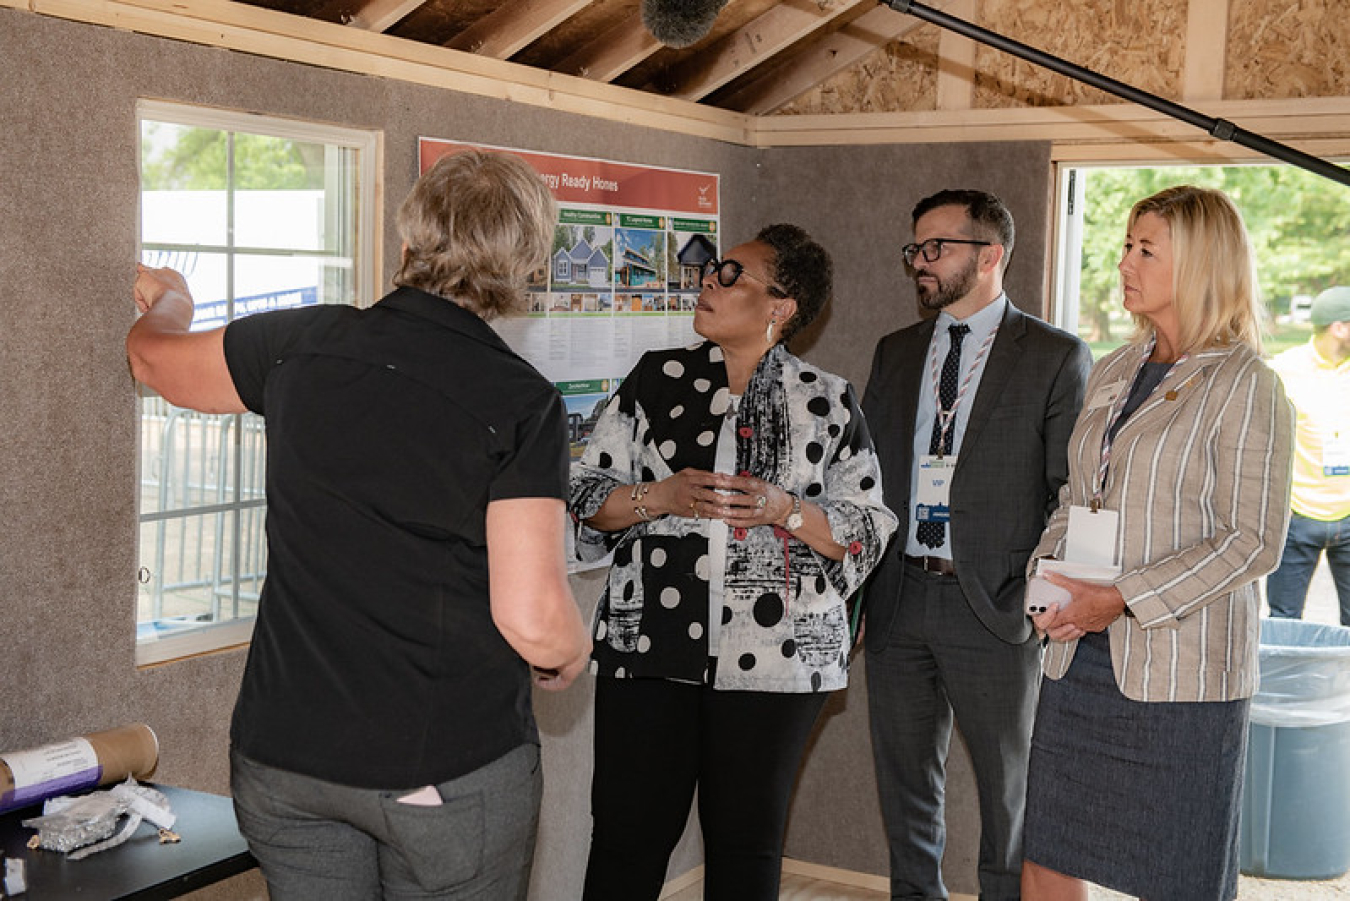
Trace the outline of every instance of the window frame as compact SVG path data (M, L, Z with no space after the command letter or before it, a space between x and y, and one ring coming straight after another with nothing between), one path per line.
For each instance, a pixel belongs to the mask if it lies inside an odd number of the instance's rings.
M353 262L352 303L366 307L375 301L382 271L380 222L382 206L381 172L384 138L379 131L327 123L142 98L136 103L137 171L142 167L141 146L144 122L161 122L181 126L315 143L355 152L356 158L349 172L355 179L350 257ZM250 642L256 617L252 615L186 629L180 633L143 638L138 634L135 643L135 661L138 666L157 664L205 653L242 646ZM160 510L148 515L142 511L142 472L147 462L141 426L143 387L137 386L136 536L137 582L144 578L142 559L142 532L147 523L169 518ZM265 499L241 502L239 460L236 453L231 484L227 486L234 498L227 506L239 517L257 514L265 518ZM234 260L258 249L235 246L231 235L223 246L205 244L185 245L181 248L223 254L232 270ZM238 436L250 414L230 414L219 417L220 427ZM136 259L143 258L142 189L137 192ZM239 549L235 547L229 567L233 579L239 578ZM135 603L133 628L140 632L140 602ZM216 512L211 506L193 510L193 516Z

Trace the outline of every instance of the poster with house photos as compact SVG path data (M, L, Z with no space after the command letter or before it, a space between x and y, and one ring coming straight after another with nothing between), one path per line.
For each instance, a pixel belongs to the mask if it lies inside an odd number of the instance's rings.
M422 138L419 143L420 171L425 172L442 155L469 147L517 154L538 171L558 201L559 213L548 263L533 275L529 289L529 311L525 316L496 320L493 325L510 346L559 387L568 405L572 458L579 457L602 406L643 353L651 349L691 344L701 339L691 329L702 264L719 253L719 175Z

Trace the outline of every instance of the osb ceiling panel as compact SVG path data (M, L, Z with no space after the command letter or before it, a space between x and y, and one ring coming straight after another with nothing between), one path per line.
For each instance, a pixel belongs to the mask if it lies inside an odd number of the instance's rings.
M1350 9L1345 0L1291 0L1277 5L1263 0L1230 0L1225 95L1235 99L1274 97L1350 96Z
M829 77L815 88L791 101L778 111L785 115L888 112L896 110L915 111L935 109L936 103L937 65L940 30L936 25L924 25L905 39L892 42L845 70Z
M981 13L985 27L1063 59L1154 94L1179 99L1184 57L1187 13L1186 4L1170 0L1079 0L1073 3L1048 3L1043 0L982 0ZM995 49L982 46L976 52L975 108L1080 105L1120 102L1118 98Z

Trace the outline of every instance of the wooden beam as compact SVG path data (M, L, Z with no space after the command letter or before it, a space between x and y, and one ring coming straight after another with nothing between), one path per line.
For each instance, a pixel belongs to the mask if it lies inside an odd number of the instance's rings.
M1183 69L1182 98L1187 102L1220 100L1223 98L1229 11L1229 0L1190 0L1188 5L1185 54Z
M877 892L890 893L889 877L863 873L784 857L782 861L782 871L786 873L845 886L867 889ZM954 896L954 901L960 901L959 896Z
M547 32L590 4L593 0L515 0L498 7L495 11L480 19L444 45L448 47L498 59L508 59Z
M942 110L970 109L973 103L975 75L976 42L947 29L942 29L939 36L936 96L936 108ZM964 21L973 22L976 14L976 0L951 0L945 12Z
M839 0L833 6L825 7L814 0L783 0L752 21L716 42L712 47L675 67L670 85L662 85L661 93L687 100L696 101L769 60L775 55L822 28L854 8L876 0Z
M392 37L222 0L27 0L15 6L39 14L289 61L553 109L557 111L749 146L835 146L881 144L957 143L971 141L1048 141L1055 159L1142 160L1205 153L1215 158L1262 159L1240 146L1207 138L1199 129L1135 104L839 115L748 117L740 114ZM1323 157L1350 157L1350 97L1216 101L1206 106L1206 113Z
M602 82L612 81L656 52L662 45L643 24L640 12L635 12L608 29L573 53L555 67L556 71Z
M1141 159L1169 144L1212 147L1209 153L1247 159L1254 154L1237 144L1210 139L1201 129L1136 104L1116 103L1105 105L821 115L770 116L757 119L755 135L757 146L828 146L832 145L956 143L978 141L1051 141L1057 149L1071 144L1121 148L1136 144L1135 155ZM1244 128L1301 149L1312 145L1350 147L1350 97L1220 101L1207 105L1205 113L1234 122Z
M349 19L343 24L367 31L382 33L386 31L425 3L425 0L369 0Z
M1244 162L1272 164L1276 162L1267 156L1231 143L1202 138L1194 141L1155 142L1147 145L1135 142L1117 143L1057 143L1052 146L1052 162L1059 164L1078 164L1127 166L1145 164L1193 164L1206 163L1222 165ZM1286 140L1288 144L1304 152L1327 159L1350 160L1350 138L1339 138Z
M815 43L806 51L793 57L791 67L767 68L761 76L758 72L753 80L735 89L723 102L723 106L753 115L767 115L839 72L847 69L892 41L898 40L924 24L921 20L884 6L878 6L850 22L832 34Z
M530 67L225 0L27 0L34 13L359 74L369 75L661 130L741 144L752 144L753 120L736 113L612 85L601 84Z

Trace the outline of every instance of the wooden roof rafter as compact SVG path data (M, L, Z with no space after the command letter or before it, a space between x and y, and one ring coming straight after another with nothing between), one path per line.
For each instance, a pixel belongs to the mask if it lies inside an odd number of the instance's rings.
M446 43L447 47L499 59L508 59L558 25L590 5L594 0L514 0L498 7L495 11L479 20Z
M726 98L745 93L791 55L776 79L788 83L798 62L816 52L831 57L836 68L850 63L843 51L819 49L871 22L876 9L836 20L832 29L755 69L753 79L738 80L700 104L529 64L495 59L336 22L315 13L307 16L229 0L0 0L0 6L170 39L528 105L615 122L753 147L776 147L1040 140L1051 143L1055 161L1244 160L1260 157L1255 151L1211 138L1198 128L1133 103L1057 104L1029 107L989 107L970 102L968 49L957 55L957 42L969 39L943 31L937 42L940 61L936 107L783 116L757 114L754 103L743 103L744 112L727 107ZM1223 92L1240 95L1229 99L1204 100L1220 83L1210 70L1233 55L1233 38L1218 26L1227 19L1229 33L1253 32L1255 13L1237 0L1201 0L1206 6L1186 18L1187 49L1201 59L1180 83L1183 99L1204 101L1204 112L1314 155L1350 158L1350 91L1333 92L1348 76L1327 79L1321 96L1260 96L1258 89L1272 77L1273 64L1250 76L1228 64ZM602 8L614 22L627 19L634 0L592 0L596 6L562 28L590 34ZM992 0L928 0L967 21ZM891 39L874 33L862 53L873 52ZM357 0L332 0L334 18L342 1L349 21ZM1288 40L1306 33L1293 21L1280 33ZM905 38L931 49L927 35ZM944 93L941 80L949 75L953 89ZM897 16L908 28L918 16Z
M921 20L898 12L886 6L875 6L780 65L764 67L756 71L753 78L734 88L718 105L752 115L767 115L839 72L844 71L887 44L904 37L924 24ZM940 8L948 4L943 0L934 4Z
M426 0L366 0L355 14L342 16L343 24L362 30L377 33L383 33L425 4Z
M661 79L662 84L647 87L666 95L697 102L737 78L768 62L781 52L825 28L857 7L875 4L876 0L836 0L832 4L816 0L783 0L750 22L719 40L706 50L680 63Z
M640 12L634 12L564 59L555 69L560 72L602 82L611 82L649 57L663 46L643 24Z

